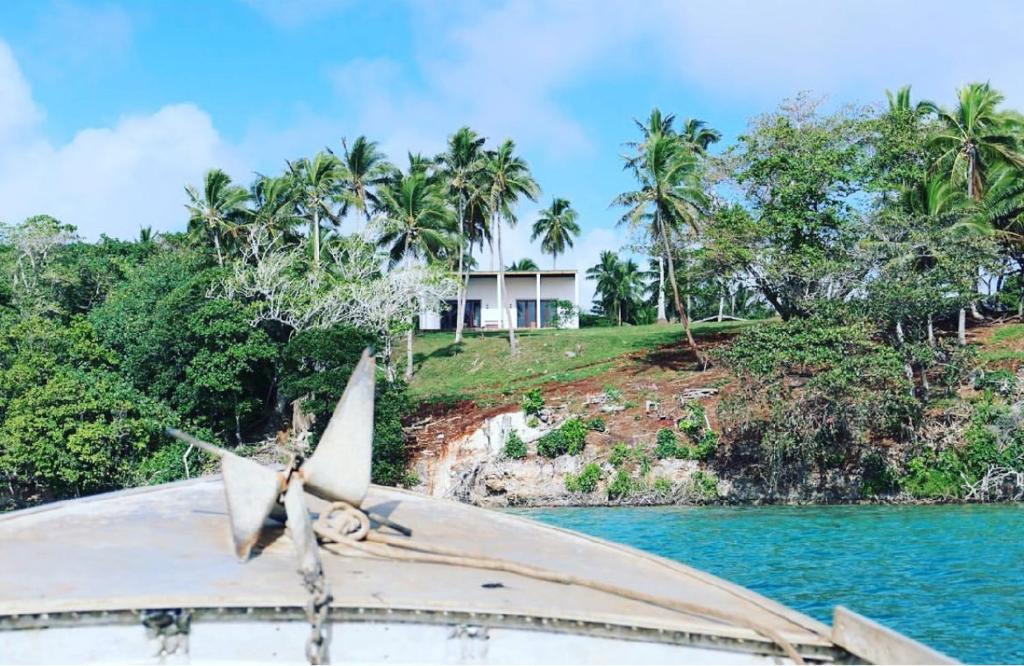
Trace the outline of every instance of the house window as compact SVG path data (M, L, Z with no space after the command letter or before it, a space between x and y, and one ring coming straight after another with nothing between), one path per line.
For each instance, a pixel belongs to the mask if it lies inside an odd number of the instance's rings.
M477 299L467 299L465 302L465 308L463 322L463 328L479 328L481 324L481 300ZM458 311L458 302L455 300L446 300L447 308L442 312L440 325L442 330L455 330L456 326Z
M537 304L535 299L527 300L516 300L517 316L517 328L535 328L537 321Z
M543 327L554 327L554 321L557 310L557 304L559 301L555 299L546 299L541 301L541 321Z

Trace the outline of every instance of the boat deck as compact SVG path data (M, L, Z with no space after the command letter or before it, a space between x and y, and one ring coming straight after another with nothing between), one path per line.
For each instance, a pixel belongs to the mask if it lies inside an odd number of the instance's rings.
M268 527L251 561L241 564L233 557L223 489L219 476L62 502L0 516L0 617L28 622L33 617L157 608L244 610L301 608L308 596L297 574L292 544L282 526ZM634 634L637 640L703 637L709 646L718 642L764 644L766 639L751 628L698 615L678 612L579 586L554 583L515 574L448 565L335 554L324 550L321 554L333 594L332 614L385 614L417 621L451 621L456 617L491 618L558 631L587 627L620 634ZM834 650L829 627L747 590L690 567L629 548L509 515L374 485L363 507L413 530L414 540L592 579L652 594L693 602L770 627L805 652L826 654ZM313 512L324 506L309 496Z

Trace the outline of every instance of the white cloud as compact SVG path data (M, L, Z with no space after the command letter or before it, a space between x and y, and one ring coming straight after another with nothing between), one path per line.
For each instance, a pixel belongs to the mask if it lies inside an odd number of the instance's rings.
M85 237L95 238L101 233L123 237L133 237L141 226L152 226L159 230L182 229L185 222L183 184L199 181L207 168L219 165L236 174L245 174L230 149L219 136L208 114L190 103L165 106L153 114L123 117L114 127L82 129L66 144L54 145L42 135L39 125L41 114L32 99L31 92L7 46L0 41L0 179L0 219L14 223L32 214L47 213L76 226Z
M35 126L42 118L42 114L32 100L29 84L24 77L10 49L5 42L0 41L0 142L13 139Z

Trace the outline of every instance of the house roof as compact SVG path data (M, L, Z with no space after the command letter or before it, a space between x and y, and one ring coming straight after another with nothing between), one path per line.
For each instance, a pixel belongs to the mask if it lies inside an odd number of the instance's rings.
M578 272L576 269L555 269L551 270L537 270L519 271L505 270L506 277L530 277L538 275L552 277L552 276L575 277ZM470 277L486 277L497 276L500 272L492 270L487 271L469 271Z

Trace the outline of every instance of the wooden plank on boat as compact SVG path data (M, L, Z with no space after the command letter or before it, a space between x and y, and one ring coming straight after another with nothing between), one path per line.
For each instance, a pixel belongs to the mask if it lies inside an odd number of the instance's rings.
M849 652L873 664L957 664L958 662L939 652L841 606L837 606L834 612L832 632L832 640Z

